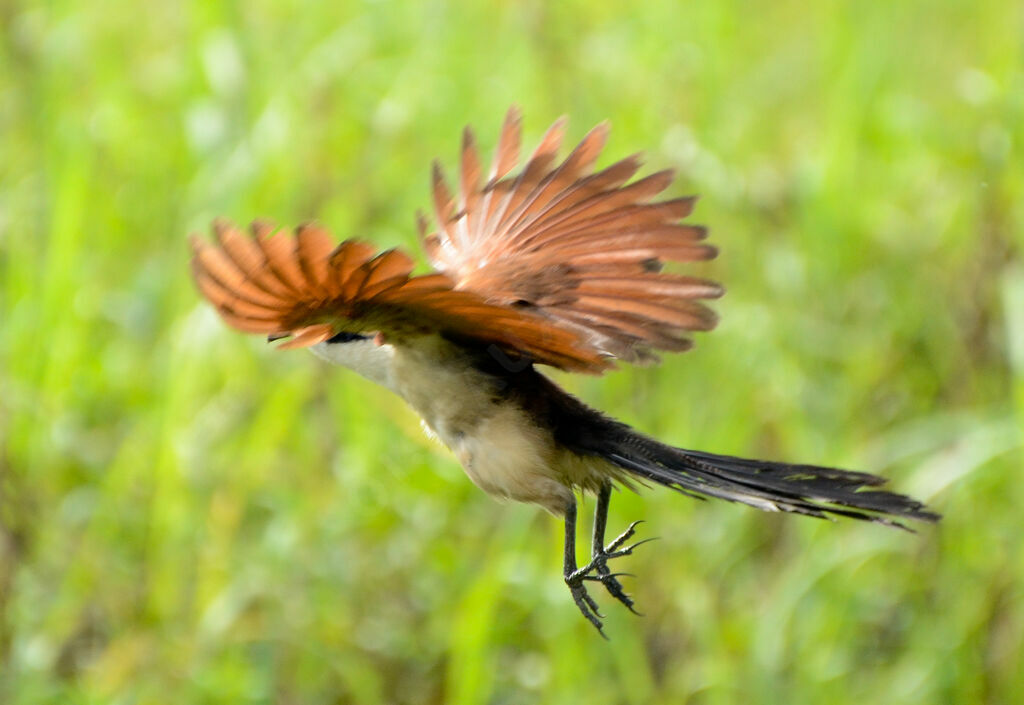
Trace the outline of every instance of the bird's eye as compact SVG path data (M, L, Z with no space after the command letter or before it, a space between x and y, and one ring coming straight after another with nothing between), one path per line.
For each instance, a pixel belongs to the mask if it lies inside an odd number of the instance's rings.
M345 332L340 332L327 340L326 342L330 344L343 343L347 343L362 340L367 340L368 336L355 333Z

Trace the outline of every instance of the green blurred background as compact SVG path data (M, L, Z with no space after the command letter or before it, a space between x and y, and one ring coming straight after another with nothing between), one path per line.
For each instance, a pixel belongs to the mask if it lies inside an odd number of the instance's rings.
M888 3L708 0L678 4L602 2L135 3L0 3L0 702L21 703L1009 703L1024 703L1024 263L1024 8L1011 0ZM448 452L425 439L408 409L355 376L227 329L200 300L189 279L186 236L221 214L244 222L258 216L290 224L316 218L342 235L415 249L413 212L428 205L429 160L455 165L461 127L471 122L488 152L509 104L523 106L528 147L560 114L570 114L573 140L604 117L614 126L604 163L644 148L650 169L675 167L681 176L673 194L702 193L695 221L709 224L723 255L697 271L727 283L719 330L656 369L623 369L602 379L558 378L588 401L667 441L714 451L830 464L879 472L947 515L915 536L855 522L818 522L656 492L614 498L610 531L643 517L642 534L662 537L620 564L644 617L633 617L601 594L612 642L603 642L573 607L560 576L561 524L530 506L497 504L470 485Z

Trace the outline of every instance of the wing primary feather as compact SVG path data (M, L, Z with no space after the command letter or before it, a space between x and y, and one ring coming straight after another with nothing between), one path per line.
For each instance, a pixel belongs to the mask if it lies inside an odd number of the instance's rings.
M348 240L341 243L333 250L328 259L329 265L333 272L332 276L334 280L338 282L339 296L345 291L345 284L354 272L374 256L375 250L371 245L355 240Z
M239 298L256 305L272 308L280 304L279 298L264 291L247 278L245 274L238 269L230 258L221 249L209 246L203 243L197 238L193 238L192 244L194 256L193 261L207 276L216 281Z
M464 130L461 163L460 188L460 208L465 217L460 219L456 226L459 234L460 242L468 242L478 219L477 214L477 207L480 197L481 164L475 143L475 137L471 128L467 126Z
M712 312L710 317L705 317L696 312L681 310L675 307L670 307L654 302L638 299L588 294L579 296L576 304L581 308L590 308L618 310L635 314L648 318L652 321L667 324L685 330L704 331L711 330L718 320Z
M581 281L577 291L616 294L627 294L647 298L663 298L667 300L705 298L719 298L724 292L723 288L715 282L698 278L670 275L647 274L627 277L613 277L593 276Z
M549 217L553 218L565 212L580 203L605 192L617 189L637 172L642 164L638 154L626 158L600 171L579 180L554 198L528 223L531 233L536 231Z
M250 281L265 292L275 297L287 296L288 289L269 273L266 264L266 259L258 245L227 220L220 218L214 221L214 230L216 238L226 256L231 259L240 272Z
M545 178L540 183L510 218L506 230L511 233L525 221L530 222L531 216L536 217L555 198L574 182L578 180L581 174L591 168L606 143L609 130L609 123L605 121L594 128L585 136L565 161Z
M665 262L687 262L713 259L717 253L717 249L709 245L703 245L692 247L665 247L656 249L648 248L627 249L573 256L572 261L574 269L582 275L588 276L612 271L643 272L657 273L661 271Z
M335 246L329 234L322 228L313 224L303 224L296 231L296 252L298 256L300 268L304 274L310 288L315 291L323 289L327 286L329 275L329 255Z
M447 185L442 168L439 162L435 160L432 167L432 188L435 212L439 228L444 231L449 240L455 242L452 225L454 210L454 206L451 193Z
M277 332L279 330L276 325L276 321L268 321L253 319L238 315L229 310L218 308L218 313L228 325L245 333L265 334Z
M524 201L532 190L540 183L551 164L557 158L557 153L565 134L567 119L563 116L556 120L547 130L541 141L528 160L526 166L515 179L510 189L495 209L487 217L481 228L480 240L497 241L503 234L503 228L499 230L498 225Z
M507 113L502 127L498 145L489 178L490 183L502 178L518 163L521 137L521 112L517 106L511 106Z
M530 238L523 238L524 242L551 237L553 233L571 232L575 229L584 226L600 224L614 218L643 217L642 224L655 224L661 221L676 221L691 213L697 197L687 197L652 203L645 202L668 186L664 178L672 173L667 171L655 174L618 189L600 192L556 214L535 223L535 231Z
M416 224L419 235L421 239L425 239L427 236L429 228L429 223L424 213L419 208L416 212Z
M253 303L241 297L231 289L220 283L200 266L194 269L194 276L197 286L206 298L218 309L232 312L239 316L257 319L274 320L277 316L275 309Z
M271 234L268 230L255 239L266 259L268 267L280 282L290 289L294 294L304 291L307 285L305 277L295 257L295 240L282 233Z
M424 295L453 289L454 283L447 275L435 273L407 279L398 289L390 288L386 290L390 298L396 301L406 300L413 300Z
M620 233L649 228L671 223L685 216L693 207L693 197L655 203L620 205L613 208L598 202L592 204L583 204L575 211L549 224L538 226L536 232L520 240L520 246L537 247L545 243L560 241L571 235L578 235L583 239L588 239L593 231L609 230Z
M485 227L497 205L499 188L497 183L518 164L521 141L521 113L517 106L512 105L509 109L505 117L487 181L480 198L478 207L479 217L475 227L476 233L471 239L475 241L482 238L480 234Z
M287 297L295 293L295 289L292 283L287 277L283 277L278 274L273 265L269 260L268 249L273 249L273 245L269 248L265 245L264 241L272 237L276 229L271 221L264 219L251 221L250 230L252 241L260 251L263 260L265 273L263 279L266 284L276 288L280 295Z
M397 250L392 249L382 253L365 265L369 269L369 274L362 283L360 288L353 298L369 299L384 289L394 285L399 280L406 280L415 265L409 257Z

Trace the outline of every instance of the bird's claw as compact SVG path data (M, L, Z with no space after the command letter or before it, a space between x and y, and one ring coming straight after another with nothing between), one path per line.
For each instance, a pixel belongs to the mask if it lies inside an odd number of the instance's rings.
M604 616L600 613L596 602L588 593L584 585L582 577L577 579L571 576L566 578L566 582L570 589L571 594L575 603L582 614L598 631L606 640L609 637L604 633L602 620Z
M587 592L583 583L588 581L601 583L610 595L635 614L641 615L634 607L634 601L624 590L618 578L624 576L633 576L629 573L612 572L608 566L608 560L632 554L633 550L639 546L655 539L651 537L626 546L622 546L635 534L636 527L642 521L634 521L615 539L595 553L589 563L566 576L565 580L580 611L599 631L604 636L601 619L604 617L599 613L596 603Z

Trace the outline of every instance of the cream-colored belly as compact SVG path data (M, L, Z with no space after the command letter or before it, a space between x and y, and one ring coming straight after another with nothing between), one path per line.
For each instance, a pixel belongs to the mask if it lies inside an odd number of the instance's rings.
M561 515L572 498L572 490L566 485L572 481L566 474L561 455L548 434L535 428L518 408L510 406L498 408L495 413L481 422L473 433L446 441L472 481L485 492L499 498L539 504L555 514Z
M451 449L473 482L487 493L498 498L538 504L559 516L573 499L573 486L593 486L593 468L572 453L556 445L549 429L542 428L518 405L508 402L495 389L495 380L466 364L449 348L432 347L408 349L396 347L393 366L395 388L421 416L426 427Z

